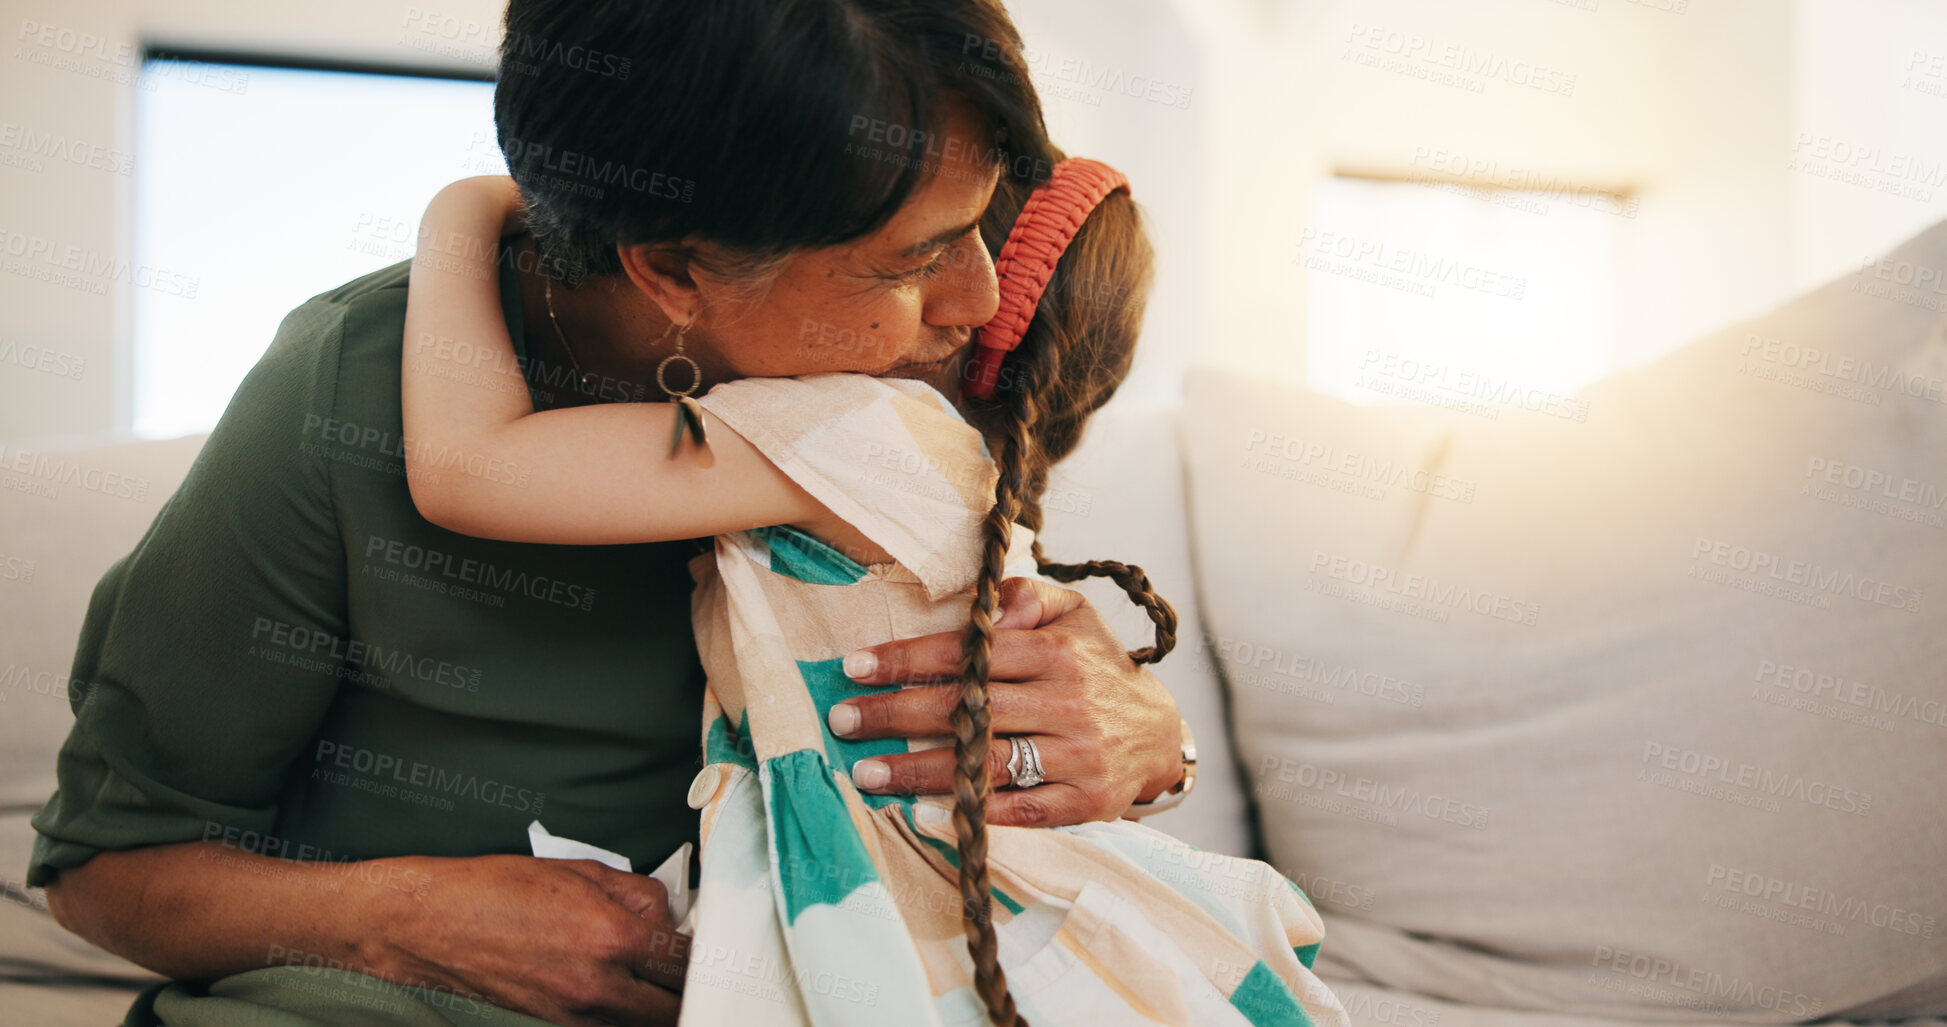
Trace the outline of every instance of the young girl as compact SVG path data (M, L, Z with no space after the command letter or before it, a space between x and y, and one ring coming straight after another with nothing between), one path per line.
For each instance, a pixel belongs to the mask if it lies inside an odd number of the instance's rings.
M1267 864L1210 853L1128 820L1041 829L985 825L988 663L998 585L1006 574L1039 572L1058 581L1109 575L1152 614L1158 644L1129 654L1139 663L1160 659L1174 642L1175 616L1139 569L1116 563L1050 564L1034 538L1050 466L1074 448L1086 417L1109 398L1129 369L1151 258L1126 185L1105 165L1072 160L1036 191L1005 176L983 226L990 248L1012 235L1001 255L1002 314L984 331L1020 340L1004 364L974 362L965 415L927 383L820 371L808 358L798 378L745 378L720 384L698 399L533 412L502 317L490 242L519 222L511 181L475 178L448 186L428 209L411 278L406 337L448 336L495 348L498 359L442 368L437 347L404 347L404 432L421 438L436 424L474 460L509 457L508 433L521 432L529 455L541 441L586 480L556 481L547 505L499 506L491 483L408 474L420 512L449 529L508 540L584 544L661 541L715 534L714 549L692 560L694 629L706 674L703 770L690 798L701 811L702 869L683 1007L684 1024L1346 1024L1343 1008L1310 971L1323 926L1301 891ZM850 776L860 758L945 745L947 740L846 740L826 728L831 705L856 692L839 665L858 647L964 627L962 701L954 716L955 797L862 793ZM604 436L677 440L670 459L619 465L593 456ZM427 252L426 239L488 239L465 259ZM1049 226L1067 216L1072 243L1049 242ZM1034 778L1032 749L1012 762ZM675 368L668 383L681 390L689 369ZM482 368L506 380L481 388Z

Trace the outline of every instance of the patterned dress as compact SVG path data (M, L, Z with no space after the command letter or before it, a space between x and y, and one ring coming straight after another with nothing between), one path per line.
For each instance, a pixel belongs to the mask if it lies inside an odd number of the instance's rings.
M858 647L964 626L980 548L980 518L991 503L995 469L978 433L930 385L837 373L725 383L701 398L703 405L895 560L864 565L797 528L775 527L726 534L692 562L694 627L708 680L704 717L704 766L690 792L700 811L701 867L681 1024L949 1025L986 1023L964 939L950 798L877 795L856 791L848 774L858 758L952 745L950 738L847 741L829 733L825 716L833 703L868 690L845 677L841 658ZM1300 890L1267 864L1204 851L1136 822L1118 820L1055 828L989 827L989 858L999 959L1021 1012L1036 1027L1075 1024L1344 1025L1344 1007L1309 970L1322 936L1321 920ZM1027 529L1015 528L1009 573L1032 573Z

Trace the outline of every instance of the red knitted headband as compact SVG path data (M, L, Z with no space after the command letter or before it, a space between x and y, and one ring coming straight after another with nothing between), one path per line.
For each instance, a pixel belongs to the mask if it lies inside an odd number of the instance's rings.
M1058 262L1088 216L1112 192L1131 188L1124 174L1106 164L1085 158L1071 158L1058 163L1049 179L1037 187L1020 213L996 262L1000 299L997 314L979 330L965 388L966 394L985 401L993 398L1003 357L1020 343L1050 282Z

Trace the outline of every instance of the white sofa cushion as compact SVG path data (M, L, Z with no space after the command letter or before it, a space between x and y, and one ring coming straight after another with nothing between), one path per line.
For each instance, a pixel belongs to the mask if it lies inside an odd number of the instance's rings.
M1609 1016L1568 1014L1465 1005L1361 982L1324 978L1345 1007L1352 1023L1358 1027L1632 1027L1644 1023L1644 1019ZM1688 1012L1672 1009L1668 1016L1655 1020L1659 1027L1723 1027L1724 1017L1706 1012ZM1947 1027L1947 1020L1931 1017L1899 1020L1899 1027ZM1874 1027L1885 1022L1863 1023L1856 1021L1827 1021L1823 1027Z
M80 629L93 590L108 567L134 549L199 452L205 434L160 441L118 443L98 446L0 443L0 630L6 641L5 658L0 665L0 807L37 810L55 788L55 755L74 720L68 701L69 679ZM0 867L0 878L18 881L24 874L24 862Z
M24 881L35 834L28 820L55 790L56 755L74 720L69 704L70 676L80 629L93 590L108 567L135 548L162 505L176 489L207 436L195 435L170 440L108 444L0 443L0 638L4 638L4 656L0 656L0 889L10 901L0 909L0 974L25 979L89 978L147 983L154 975L66 933L48 917L40 889L26 890Z
M1939 292L1878 288L1899 279L1940 282L1947 265L1947 230L1935 229L1855 276L1586 391L1586 422L1508 406L1493 420L1419 408L1363 408L1218 372L1194 374L1185 406L1195 542L1206 620L1230 678L1236 738L1273 861L1310 891L1329 921L1320 969L1470 1004L1640 1018L1785 1022L1838 1013L1879 1016L1947 1012L1947 825L1938 790L1947 772L1947 360Z

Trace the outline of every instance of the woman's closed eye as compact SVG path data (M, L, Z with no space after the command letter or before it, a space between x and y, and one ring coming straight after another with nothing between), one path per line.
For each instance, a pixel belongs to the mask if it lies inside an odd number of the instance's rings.
M918 267L884 276L894 281L905 283L937 278L945 274L956 250L979 229L976 223L949 239L942 239L910 255L916 258L931 253L932 259Z
M940 247L933 259L918 267L889 276L901 282L910 282L934 278L944 273L950 248Z

